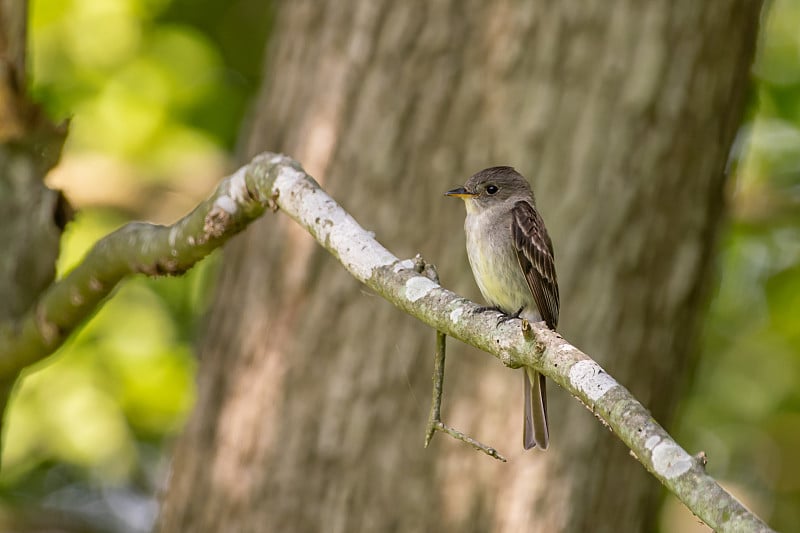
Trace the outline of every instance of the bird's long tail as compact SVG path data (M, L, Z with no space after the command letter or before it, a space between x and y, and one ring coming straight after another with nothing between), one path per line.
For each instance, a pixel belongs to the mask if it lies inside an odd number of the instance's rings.
M547 411L546 386L545 376L532 369L524 368L524 385L525 397L523 443L525 450L534 447L538 447L542 450L547 450L549 442L549 433Z

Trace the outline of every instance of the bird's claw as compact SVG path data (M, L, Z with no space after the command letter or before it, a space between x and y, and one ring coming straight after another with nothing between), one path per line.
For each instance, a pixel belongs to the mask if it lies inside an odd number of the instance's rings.
M524 308L524 306L518 309L514 314L507 314L503 313L503 316L498 319L497 326L510 320L519 319L520 315Z

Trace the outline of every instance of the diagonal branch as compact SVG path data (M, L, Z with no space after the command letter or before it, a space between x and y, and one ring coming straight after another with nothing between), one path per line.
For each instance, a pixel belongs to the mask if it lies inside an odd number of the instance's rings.
M138 223L130 224L101 240L74 271L50 287L28 315L17 324L0 326L0 378L16 375L21 369L51 354L84 319L94 312L119 281L130 274L142 272L150 275L182 273L262 214L273 202L317 239L356 278L396 306L439 331L488 352L509 367L531 366L549 377L583 403L626 444L641 463L711 528L720 531L765 532L771 530L707 474L701 461L685 452L653 418L647 410L626 390L589 357L542 324L531 324L525 332L515 320L496 327L495 317L475 312L478 306L444 288L416 270L414 259L397 259L320 188L291 158L272 154L263 154L222 182L214 194L183 219L169 227Z

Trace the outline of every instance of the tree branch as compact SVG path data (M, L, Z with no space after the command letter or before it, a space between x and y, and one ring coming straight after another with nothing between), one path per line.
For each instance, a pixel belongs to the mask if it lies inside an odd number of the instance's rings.
M265 153L221 183L213 195L180 221L168 227L133 222L101 240L70 274L50 287L28 315L15 325L0 328L0 377L16 375L19 370L51 354L83 320L96 310L120 279L139 272L151 275L182 273L262 214L266 208L276 205L297 222L340 261L353 276L405 312L444 333L486 351L511 368L530 366L542 372L582 402L629 447L633 455L695 514L716 531L761 532L772 531L706 473L701 461L683 450L632 395L585 354L542 324L531 324L525 332L516 319L497 326L495 315L475 312L479 306L447 290L417 271L414 259L399 260L365 230L288 157Z

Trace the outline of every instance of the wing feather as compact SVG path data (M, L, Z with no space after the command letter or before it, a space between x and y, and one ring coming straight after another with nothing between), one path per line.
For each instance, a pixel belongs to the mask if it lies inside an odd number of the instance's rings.
M550 328L555 330L558 322L560 304L559 295L552 243L547 232L543 221L537 210L527 201L518 201L512 209L512 233L518 260L539 311L542 318Z

